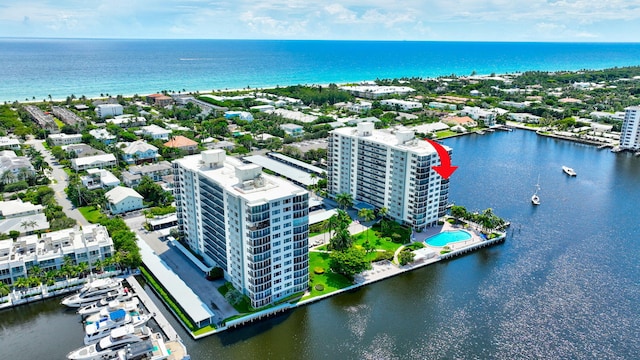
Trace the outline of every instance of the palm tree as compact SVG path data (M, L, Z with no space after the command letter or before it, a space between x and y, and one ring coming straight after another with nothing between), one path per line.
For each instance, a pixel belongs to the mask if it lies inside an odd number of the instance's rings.
M4 283L0 282L0 297L3 297L9 294L10 293L10 289L9 286Z
M29 288L29 282L27 278L25 277L21 277L17 279L16 280L13 284L14 288L16 288L22 290Z
M36 227L38 223L36 221L32 220L25 220L21 222L20 225L24 230L25 228L25 233L28 233L27 228L31 228L32 230Z
M347 229L340 229L336 231L334 238L333 236L330 241L330 246L331 250L340 251L346 250L350 247L352 243L352 239L351 235Z
M313 183L311 186L311 188L315 195L318 196L314 193L317 191L316 184L317 186L317 175L316 173L312 173L311 172L310 177Z
M8 184L14 182L16 177L15 176L10 170L6 170L0 177L0 182L4 184Z
M384 232L386 229L387 224L385 218L387 214L388 216L388 208L384 207L383 207L378 210L378 214L381 218L381 223L380 221L382 231Z
M341 207L344 210L353 206L353 196L349 193L344 193L344 192L336 195L336 201Z
M373 210L369 209L361 209L360 211L359 209L358 216L364 221L371 221L375 219L375 215ZM367 239L368 242L368 232L366 233ZM365 229L364 223L363 225L362 223L363 229Z

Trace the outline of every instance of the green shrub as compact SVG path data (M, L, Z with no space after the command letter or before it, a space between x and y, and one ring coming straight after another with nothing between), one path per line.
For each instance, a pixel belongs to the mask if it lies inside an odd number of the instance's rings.
M375 261L389 260L389 261L393 260L394 256L394 252L390 251L386 250L388 251L381 252L377 252L376 255L374 262Z
M318 284L314 286L315 290L320 291L324 291L324 285L320 284Z
M320 267L315 267L314 269L314 273L317 274L324 274L325 271L324 268Z

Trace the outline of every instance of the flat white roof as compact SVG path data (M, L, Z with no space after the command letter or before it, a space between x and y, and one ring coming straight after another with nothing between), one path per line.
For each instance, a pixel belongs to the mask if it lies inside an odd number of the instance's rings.
M78 158L72 159L72 163L76 165L76 166L81 165L89 165L94 163L103 162L107 162L116 161L115 155L111 154L103 154L101 155L97 155L80 158Z
M310 173L308 173L295 167L267 157L262 155L245 156L243 159L252 163L263 167L287 178L306 186L314 184L314 180L311 178Z
M418 139L414 139L403 144L400 144L395 134L387 130L378 130L374 129L369 136L359 136L356 128L350 127L343 128L339 128L332 131L333 133L337 133L348 137L357 138L375 143L381 144L392 148L415 153L421 155L428 155L436 153L434 147L426 141ZM446 150L448 147L443 145Z
M267 154L271 157L282 160L284 162L289 162L293 164L298 166L303 167L309 170L317 173L320 174L326 171L318 167L304 162L296 159L279 153L273 152Z
M236 168L242 169L252 165L247 165L238 159L230 157L225 157L223 166L215 168L210 168L200 163L202 155L191 155L175 161L189 169L198 170L200 174L209 178L222 187L229 193L244 199L249 203L258 202L266 202L290 196L296 194L301 194L306 193L306 190L281 178L269 175L262 172L260 173L265 182L265 186L243 189L242 182L236 175ZM271 160L279 164L284 165L274 160ZM303 171L294 169L303 173Z
M145 265L167 290L173 297L192 320L199 324L205 321L209 323L213 322L214 313L184 282L178 275L174 273L171 269L149 246L145 241L138 236L138 242L142 259Z

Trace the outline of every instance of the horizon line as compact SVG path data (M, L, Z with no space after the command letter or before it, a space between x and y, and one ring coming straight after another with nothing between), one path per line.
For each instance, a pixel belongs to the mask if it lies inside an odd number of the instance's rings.
M206 40L211 41L292 41L290 42L301 41L332 42L423 42L442 43L446 42L465 43L547 43L584 44L640 44L640 41L579 41L557 40L438 40L396 39L289 39L285 38L281 39L267 38L147 38L143 37L137 38L132 37L128 38L108 37L58 37L36 36L0 36L0 40L134 40L173 41L177 40L182 41Z

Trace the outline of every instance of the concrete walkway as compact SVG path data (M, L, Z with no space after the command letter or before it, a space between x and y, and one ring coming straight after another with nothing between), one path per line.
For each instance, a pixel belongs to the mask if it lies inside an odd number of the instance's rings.
M153 314L154 319L165 335L169 340L179 340L180 338L178 334L173 327L167 320L146 292L138 282L133 275L126 277L126 280L132 288L136 295L138 297L149 313Z

